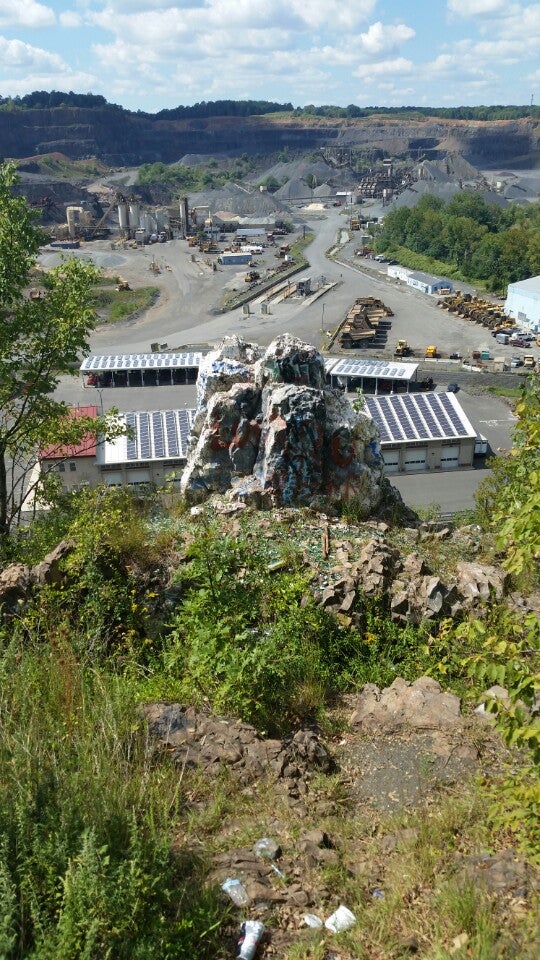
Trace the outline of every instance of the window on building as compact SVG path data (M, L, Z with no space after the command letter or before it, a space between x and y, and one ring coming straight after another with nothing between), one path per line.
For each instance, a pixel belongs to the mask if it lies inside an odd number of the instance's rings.
M72 461L72 462L69 463L69 468L71 472L75 472L76 470L76 463Z
M58 470L61 472L65 472L65 464L63 463L59 463L58 466Z

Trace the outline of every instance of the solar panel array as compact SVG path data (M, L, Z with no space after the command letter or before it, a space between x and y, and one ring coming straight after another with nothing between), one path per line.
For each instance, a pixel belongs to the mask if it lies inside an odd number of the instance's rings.
M392 362L351 358L349 359L340 359L336 361L325 361L326 372L334 376L367 377L408 380L412 378L419 365L412 363L399 363Z
M195 413L194 409L186 410L170 410L149 412L131 412L125 414L126 425L130 428L131 435L127 439L127 461L135 461L165 459L178 459L185 458L187 454L187 446Z
M429 393L386 396L365 396L366 410L378 426L381 442L412 441L469 437L475 434L463 412L454 403L451 395L444 393Z
M80 372L99 371L125 371L151 369L199 368L203 354L199 352L187 352L185 353L120 354L97 356L92 356L85 358L80 367Z

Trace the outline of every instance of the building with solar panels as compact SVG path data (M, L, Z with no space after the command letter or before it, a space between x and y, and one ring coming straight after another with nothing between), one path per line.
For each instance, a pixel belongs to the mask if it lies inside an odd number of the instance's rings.
M418 364L380 360L369 360L358 358L337 359L329 357L325 359L326 378L328 385L351 392L359 389L368 394L409 392L412 386L416 386Z
M160 487L169 482L178 485L186 461L188 442L195 413L194 408L118 414L118 418L128 429L125 435L109 441L94 436L86 438L78 445L69 447L60 446L47 448L40 452L41 469L47 473L52 469L60 472L62 489L67 493L84 486L94 487L103 483L109 486L129 485L134 487L148 485ZM72 408L70 416L97 416L97 407Z
M186 461L188 442L196 410L176 409L145 412L128 412L120 415L129 430L127 434L99 445L96 455L96 482L112 486L126 485L135 486L153 485L159 487L170 481L176 486L179 482Z
M80 367L80 374L85 377L87 386L108 387L124 387L176 385L196 382L203 353L198 352L159 353L154 352L146 354L121 354L86 357Z
M465 414L454 393L440 393L431 392L386 396L365 396L365 410L376 423L379 431L381 450L383 456L385 473L410 472L420 472L435 470L447 470L471 467L473 463L477 433Z

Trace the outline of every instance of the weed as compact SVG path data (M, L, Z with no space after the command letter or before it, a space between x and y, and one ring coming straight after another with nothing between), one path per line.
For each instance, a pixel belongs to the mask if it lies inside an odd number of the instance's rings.
M55 960L74 960L101 954L123 958L175 957L191 953L200 957L215 956L215 930L222 913L215 895L198 890L195 864L179 864L170 858L172 826L179 815L181 800L177 770L165 763L156 765L121 678L83 669L68 649L42 651L16 637L0 653L0 883L4 897L0 933L2 948L14 943L14 956L30 955Z

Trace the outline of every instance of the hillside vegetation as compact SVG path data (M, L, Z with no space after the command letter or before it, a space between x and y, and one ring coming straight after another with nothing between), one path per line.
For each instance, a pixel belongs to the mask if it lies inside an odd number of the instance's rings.
M424 257L422 269L429 269L429 259L437 262L436 270L444 269L450 275L459 279L475 282L481 281L490 291L502 293L509 284L540 273L540 202L525 206L516 204L500 207L487 203L476 192L464 190L447 202L435 196L423 196L412 209L404 207L388 211L377 238L377 250L393 256L405 265L418 268L415 257Z
M263 512L219 498L191 511L175 489L83 488L70 495L62 493L57 471L45 476L40 495L50 508L21 526L20 479L32 475L37 449L78 445L94 430L112 439L124 432L114 415L66 418L66 406L54 396L60 375L73 367L95 322L89 303L97 272L77 259L41 274L39 299L26 296L41 237L34 214L10 188L17 180L11 164L0 168L0 956L8 960L225 960L235 954L240 920L261 916L268 930L257 957L285 960L397 960L414 954L427 960L533 960L538 942L539 689L540 385L528 378L516 407L518 422L513 450L496 461L478 499L478 509L462 529L440 531L437 525L402 525L397 505L388 523L358 519L360 506L351 499L336 517L295 506ZM493 585L469 605L461 601L421 616L394 614L390 592L408 564L429 583L451 580L462 560L487 568ZM359 697L379 703L387 686L414 699L436 695L435 740L427 742L423 715L415 735L383 734L384 715L359 733ZM341 902L352 908L359 922L338 936L305 926L306 911L328 916ZM250 873L248 907L236 911L219 887L227 875ZM273 835L284 852L278 866L255 857L253 843ZM472 711L483 694L492 725ZM372 590L365 578L365 548L372 559ZM404 786L415 788L410 802L395 802ZM485 693L495 682L507 689L503 698ZM440 735L439 718L450 720L450 739ZM346 604L328 604L343 589ZM392 575L385 588L385 557Z
M506 903L455 881L454 855L519 845L533 862L537 855L539 734L516 702L533 703L538 681L538 618L520 616L499 603L487 604L481 619L401 627L390 620L386 599L356 601L353 623L324 610L310 589L314 569L324 576L335 561L321 550L321 519L302 510L228 517L204 510L193 518L170 493L168 507L150 493L142 498L126 490L97 490L65 498L24 536L6 544L10 558L34 564L62 537L72 543L60 582L42 588L3 621L0 666L0 885L0 951L5 957L74 958L220 957L229 955L236 923L215 884L204 882L212 856L232 843L252 843L278 821L291 844L301 828L324 826L340 849L363 835L363 856L377 858L375 837L398 827L419 828L414 809L397 818L356 807L339 776L321 774L310 788L314 816L284 810L270 783L245 794L224 769L216 782L205 782L196 769L181 769L149 741L137 705L167 699L251 722L262 736L279 737L311 723L330 743L347 729L339 702L367 681L385 686L398 676L410 679L429 673L472 702L494 679L508 686L512 700L496 721L512 752L510 773L504 778L503 754L484 771L482 784L467 783L430 801L429 823L409 848L385 859L385 900L362 905L363 880L337 863L325 873L329 900L336 896L363 914L360 928L347 934L336 957L405 957L401 944L416 930L417 955L425 957L532 957L535 933L533 901L513 913ZM515 457L501 463L480 504L485 560L503 549L517 589L535 591L540 509L534 462L540 419L538 388L524 394ZM423 551L433 569L448 570L460 557L454 545L428 538ZM325 957L319 940L300 938L280 953L283 959ZM373 524L356 524L344 514L340 535L359 545L373 534ZM397 548L409 551L411 533L398 526L386 535Z

